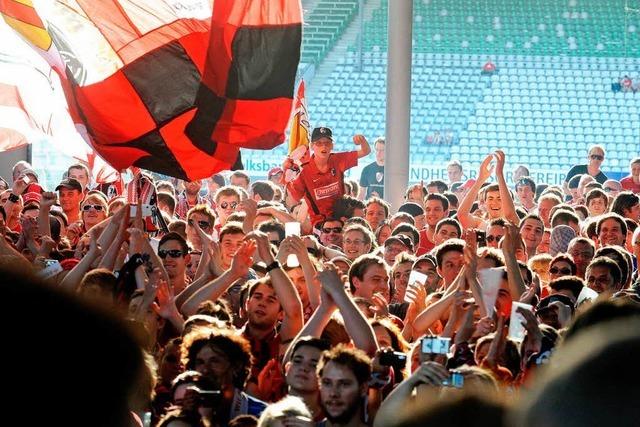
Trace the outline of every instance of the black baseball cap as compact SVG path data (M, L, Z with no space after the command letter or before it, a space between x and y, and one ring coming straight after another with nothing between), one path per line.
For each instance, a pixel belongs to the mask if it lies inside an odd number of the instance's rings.
M312 132L311 141L313 142L321 138L327 138L333 141L332 131L330 128L326 127L315 127Z
M55 188L55 191L59 191L62 188L74 190L78 190L81 194L83 190L81 185L78 180L77 180L73 178L68 178L63 180L62 180L59 185Z
M402 212L407 213L414 217L424 214L424 210L419 204L411 202L407 202L403 204L402 204L398 210L398 212Z

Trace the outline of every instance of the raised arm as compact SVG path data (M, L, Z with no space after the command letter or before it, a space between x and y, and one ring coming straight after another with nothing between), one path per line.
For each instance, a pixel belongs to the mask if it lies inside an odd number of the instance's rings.
M344 320L345 328L356 346L371 356L373 356L378 348L378 344L375 335L371 326L364 315L359 309L351 297L347 294L343 284L336 270L333 266L327 265L324 271L318 273L318 277L323 287L330 295L337 306Z
M308 336L319 338L331 318L337 307L336 307L335 303L328 293L324 290L321 290L321 302L317 309L313 313L309 319L292 342L294 342L301 337ZM283 366L291 357L292 346L289 346L283 358Z
M353 137L353 140L354 144L359 146L358 154L358 158L362 158L367 156L371 151L370 145L364 136L365 135L358 134Z
M505 264L508 278L509 290L512 300L519 301L521 296L527 289L524 281L515 255L516 251L519 246L521 239L518 228L513 224L507 223L505 227L505 232L503 247L502 247L505 260Z
M77 291L81 281L84 276L90 269L93 262L100 256L101 252L98 242L98 231L93 229L89 231L90 237L90 244L89 249L85 256L73 268L64 278L60 283L60 287L73 292Z
M270 278L276 295L282 307L284 313L284 317L281 325L280 334L282 342L290 342L297 334L303 326L303 309L300 297L289 277L280 264L268 272ZM265 233L255 232L247 237L255 240L260 258L268 265L274 264L275 259L271 251L268 237ZM290 252L291 238L286 238L280 245L280 252ZM278 259L286 258L279 252Z
M503 215L507 220L517 225L520 221L515 208L513 200L504 176L505 154L502 150L497 150L495 153L496 161L496 176L498 183Z
M459 292L465 280L465 269L464 265L457 277L440 300L426 307L422 312L418 314L413 323L414 337L424 334L431 326L432 324L441 319L444 314L451 306L455 299L456 294Z
M230 268L221 275L201 288L187 299L179 308L182 314L187 317L196 313L198 307L203 301L210 300L215 301L238 279L246 275L251 265L253 265L253 257L256 247L254 242L248 241L243 243L234 256L232 260Z
M483 161L479 169L478 178L464 198L458 207L457 216L463 228L463 229L476 227L478 225L478 221L470 215L471 207L476 200L480 189L483 183L490 177L493 172L493 167L490 165L494 157L491 153Z
M39 212L38 215L38 231L41 236L51 236L51 232L49 218L49 213L51 208L58 198L55 192L43 192L42 194Z

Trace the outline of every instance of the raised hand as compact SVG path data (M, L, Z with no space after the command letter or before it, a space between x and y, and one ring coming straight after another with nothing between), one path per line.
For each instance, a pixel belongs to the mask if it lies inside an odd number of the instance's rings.
M523 307L518 307L515 312L519 313L523 318L523 325L527 332L527 338L529 345L533 348L535 352L539 352L542 344L542 340L543 336L539 326L538 320L533 312Z
M100 236L100 233L95 227L89 231L89 238L90 236L89 245L89 249L88 254L91 254L91 256L97 257L102 254L102 248L98 245L98 240Z
M231 263L230 270L235 277L242 277L247 274L249 269L254 263L253 256L256 251L256 241L252 240L245 240L242 244L233 257Z
M333 266L329 264L325 264L324 270L317 273L317 278L321 283L324 290L334 299L339 295L346 292L342 281L339 276L338 272Z
M492 163L494 159L494 155L490 153L483 161L479 169L478 176L478 180L481 182L485 182L490 178L494 171L494 166Z
M363 144L363 143L367 143L367 141L364 135L358 134L354 136L353 139L354 144L359 146Z
M501 150L496 150L494 154L494 156L496 159L496 167L495 169L496 175L500 176L504 176L504 168L506 157L505 153Z
M219 244L217 242L211 241L209 246L203 245L203 250L207 249L209 256L210 261L209 264L209 271L212 276L218 277L224 273L222 266L223 265L222 256Z
M505 234L503 238L503 251L508 251L511 253L515 254L517 249L519 249L522 242L519 230L517 226L510 222L506 222L505 227Z
M495 323L491 317L484 317L477 322L475 326L474 331L472 336L475 338L479 338L493 332L495 325Z
M371 308L375 313L377 317L387 317L389 314L388 302L385 298L381 293L374 293L372 297L373 306Z
M208 247L215 243L212 236L203 231L199 224L198 225L198 221L193 220L192 222L192 226L194 227L197 234L200 239L202 245L203 251Z
M22 195L28 186L29 185L26 181L24 176L18 179L13 183L12 190L12 194L17 195Z
M241 211L244 211L248 217L255 217L257 214L258 209L257 206L257 202L251 198L247 198L249 199L242 200L239 207Z
M449 377L449 372L444 366L436 362L430 361L422 363L418 369L412 374L409 380L413 382L414 386L417 385L422 384L440 387Z
M271 251L271 246L267 234L259 231L254 231L246 235L245 240L248 241L253 241L257 250L258 255L261 260L267 264L270 264L275 260Z
M52 206L56 203L57 199L57 194L54 192L42 192L41 197L40 206L46 210L50 210Z
M40 255L46 258L49 258L52 250L56 247L56 242L49 236L44 235L41 240L41 244L39 250Z
M128 234L129 232L130 252L131 254L140 253L144 245L144 240L145 238L142 230L136 227L132 227L127 229Z
M461 306L463 313L463 317L462 324L456 334L454 343L458 345L469 341L473 335L474 329L474 312L478 309L477 305L473 303L469 304L465 302Z

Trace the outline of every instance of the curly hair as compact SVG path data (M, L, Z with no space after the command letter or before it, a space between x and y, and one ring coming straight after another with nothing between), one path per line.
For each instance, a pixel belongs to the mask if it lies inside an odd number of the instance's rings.
M232 383L235 388L243 389L251 370L252 362L252 356L249 342L243 337L233 331L225 329L218 329L205 327L195 329L186 336L183 341L181 350L183 363L187 370L194 370L197 355L201 350L207 346L218 351L226 357L230 364L233 375Z

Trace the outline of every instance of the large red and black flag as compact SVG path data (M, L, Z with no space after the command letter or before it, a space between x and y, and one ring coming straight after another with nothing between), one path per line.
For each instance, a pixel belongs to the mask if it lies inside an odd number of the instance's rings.
M203 178L221 170L230 169L238 160L240 148L271 148L283 141L286 124L292 105L294 79L299 57L301 34L301 8L299 0L215 0L213 18L210 0L55 0L51 9L41 15L50 35L64 58L70 80L71 97L86 126L96 151L118 170L134 166L185 179ZM56 32L64 35L69 47L61 48ZM0 0L0 5L5 4L11 0Z
M214 155L229 149L227 145L258 149L270 149L282 143L285 138L285 131L292 109L296 71L299 63L302 32L302 13L299 1L285 0L258 1L254 0L227 0L214 2L210 40L205 71L196 102L198 109L187 131L201 149Z

